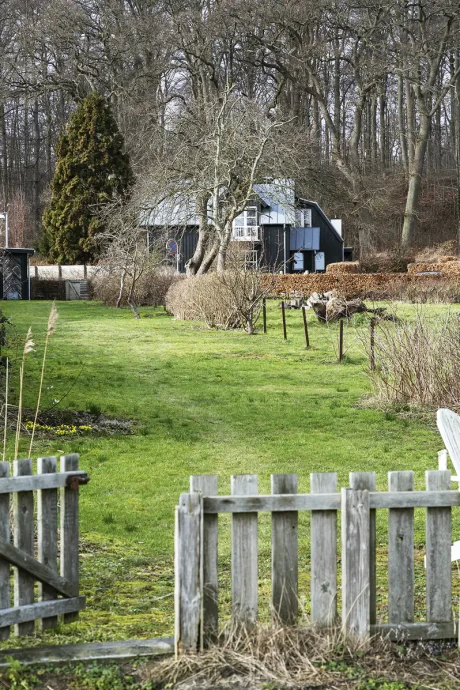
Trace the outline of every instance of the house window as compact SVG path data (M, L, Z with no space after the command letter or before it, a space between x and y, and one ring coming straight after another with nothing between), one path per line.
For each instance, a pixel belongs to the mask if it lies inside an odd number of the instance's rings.
M246 250L244 253L244 270L257 270L259 266L258 254L257 250Z
M257 207L247 207L233 222L233 233L234 239L247 240L258 240L258 236L259 228L257 222L258 221L257 214Z
M294 254L294 259L293 270L296 271L303 271L304 269L304 256L303 252L297 252L295 253Z
M300 209L296 211L296 227L312 227L312 216L311 209Z

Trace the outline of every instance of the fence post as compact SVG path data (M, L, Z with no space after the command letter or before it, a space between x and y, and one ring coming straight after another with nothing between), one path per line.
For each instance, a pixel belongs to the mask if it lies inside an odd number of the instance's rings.
M369 580L370 604L370 624L376 624L376 563L377 559L376 552L376 509L371 509L369 516ZM350 472L349 476L350 488L357 490L365 490L372 492L376 492L376 476L375 472Z
M60 574L73 584L75 597L79 594L79 497L78 482L72 486L61 489L60 504ZM79 467L79 457L77 453L60 457L60 472L76 471ZM64 623L70 623L78 619L78 612L64 614Z
M203 538L202 549L203 571L203 613L202 634L204 642L216 640L218 630L218 514L203 514ZM218 475L195 475L190 477L190 492L200 492L203 497L218 495Z
M388 510L388 607L389 613L388 617L389 623L411 623L414 619L414 510L410 508L393 509ZM414 473L410 471L388 472L388 488L390 492L405 491L414 491Z
M5 609L10 608L10 566L8 560L0 559L0 609ZM10 495L7 493L0 495L0 539L8 543L10 542ZM9 477L9 473L10 467L9 462L0 462L0 477L5 478ZM0 628L0 640L5 640L9 638L10 632L10 626Z
M339 324L339 348L338 361L341 362L343 358L343 319L340 319Z
M285 309L285 303L283 298L283 300L281 303L282 319L283 329L283 334L285 341L287 338L286 322Z
M57 573L57 489L38 490L37 508L38 538L38 560ZM42 457L37 460L37 474L57 473L57 462L55 457ZM38 588L39 600L44 601L57 599L56 591L45 584L39 583ZM52 616L39 620L39 627L41 631L56 627L58 622L58 616Z
M201 647L202 623L202 545L203 524L202 517L202 497L200 493L181 494L176 514L175 552L175 564L176 568L175 579L175 637L176 653L187 651L197 652Z
M357 490L343 487L342 493L342 625L344 634L358 640L364 640L369 637L370 615L370 583L369 552L370 528L369 492L365 490Z
M242 624L249 627L256 623L258 612L258 517L257 513L240 513L232 515L231 548L232 607L233 621L238 624ZM257 475L237 475L231 477L231 495L256 495L258 491L258 482Z
M293 625L297 622L298 608L298 513L294 511L272 512L272 602L274 614L283 625ZM298 478L296 474L284 474L279 475L271 475L271 494L297 494L298 486Z
M33 491L24 491L15 494L14 501L14 545L31 556L34 556L34 500ZM14 568L14 606L18 607L34 603L34 578L20 569ZM14 476L32 475L32 459L14 460ZM24 635L33 634L35 626L33 621L15 624L15 635Z
M451 508L426 508L426 580L427 622L449 622L452 618L452 599L451 546L452 542ZM426 471L426 491L450 490L451 486L451 471Z
M303 319L304 331L305 335L306 347L308 350L310 347L309 336L307 320L306 315L306 309L303 305L302 309Z
M263 322L263 333L266 334L267 332L267 324L266 305L266 298L264 297L262 302Z
M311 612L312 622L319 625L327 626L335 623L337 614L337 511L316 511L311 511ZM310 478L311 493L337 493L337 473L311 473Z

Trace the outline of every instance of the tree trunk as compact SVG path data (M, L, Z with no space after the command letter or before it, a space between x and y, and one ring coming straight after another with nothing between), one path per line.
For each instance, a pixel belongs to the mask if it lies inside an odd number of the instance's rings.
M200 195L197 201L197 206L199 218L198 241L193 255L186 265L186 272L187 276L193 276L200 272L200 269L206 253L206 248L209 243L211 229L208 222L207 211L209 197L206 193L205 195Z
M423 170L430 130L430 118L428 114L424 113L420 113L420 128L409 170L409 182L404 215L404 220L401 238L401 248L405 253L413 243L417 217L417 213L421 190Z

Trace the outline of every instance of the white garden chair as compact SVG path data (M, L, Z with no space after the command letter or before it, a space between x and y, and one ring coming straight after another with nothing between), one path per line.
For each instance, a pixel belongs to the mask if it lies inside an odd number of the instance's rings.
M452 477L452 481L456 482L460 484L460 416L448 409L443 408L437 410L437 425L445 445L445 449L438 453L438 468L441 470L447 470L447 459L449 455L457 475ZM452 547L451 556L452 561L460 560L460 541L455 541Z

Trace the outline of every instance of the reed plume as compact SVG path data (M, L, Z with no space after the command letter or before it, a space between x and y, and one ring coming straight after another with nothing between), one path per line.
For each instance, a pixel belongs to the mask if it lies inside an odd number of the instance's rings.
M35 414L29 449L29 457L31 456L33 443L40 406L43 386L46 361L49 338L53 334L58 317L58 314L55 302L53 301L49 317L48 322L45 344L42 363L40 383Z
M14 459L17 460L18 456L19 445L22 417L23 385L24 377L25 360L27 355L34 350L35 343L32 339L32 329L29 327L27 334L20 367L20 377L19 396L18 411L16 431L15 444Z

